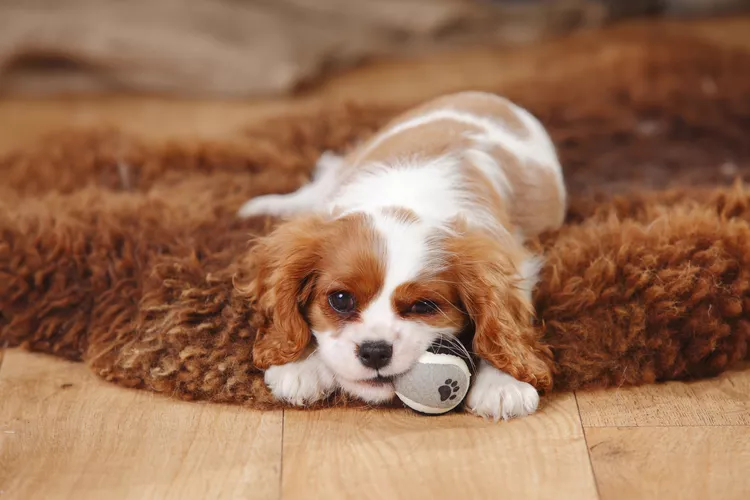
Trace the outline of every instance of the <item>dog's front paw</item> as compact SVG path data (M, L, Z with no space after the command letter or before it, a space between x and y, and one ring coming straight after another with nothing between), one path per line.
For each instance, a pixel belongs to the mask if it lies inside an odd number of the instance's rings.
M536 389L528 383L522 382L497 369L486 362L482 361L474 383L467 397L466 406L471 412L481 417L495 420L526 416L535 412L539 403L539 395Z
M265 371L264 380L276 399L297 406L306 406L323 399L332 393L335 387L335 380L332 374L315 356L307 359L282 365L272 366Z

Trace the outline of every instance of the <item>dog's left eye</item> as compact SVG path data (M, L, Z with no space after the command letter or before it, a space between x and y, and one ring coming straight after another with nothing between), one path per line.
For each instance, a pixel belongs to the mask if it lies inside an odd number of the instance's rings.
M438 311L438 306L433 301L427 300L420 300L412 304L408 312L414 314L423 315L432 314Z
M329 294L328 299L329 304L334 310L340 314L348 315L354 312L357 306L355 298L351 293L343 291L337 291Z

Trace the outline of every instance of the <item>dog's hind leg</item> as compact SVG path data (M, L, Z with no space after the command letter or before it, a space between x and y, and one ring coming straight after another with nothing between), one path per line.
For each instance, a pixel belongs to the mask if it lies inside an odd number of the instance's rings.
M238 211L238 216L244 218L259 215L290 216L311 211L320 206L331 194L336 185L336 177L338 169L343 161L341 157L329 152L324 152L315 166L312 182L302 187L293 193L264 195L252 199L243 204Z

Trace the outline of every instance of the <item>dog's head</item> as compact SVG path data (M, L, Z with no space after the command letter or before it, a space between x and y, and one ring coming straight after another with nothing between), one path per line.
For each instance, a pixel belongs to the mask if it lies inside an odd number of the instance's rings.
M444 338L449 342L468 327L475 329L473 348L476 354L518 379L544 389L552 385L547 352L536 341L530 326L533 313L529 294L538 270L538 263L514 239L471 228L458 220L447 226L429 224L410 212L398 209L386 209L374 216L358 213L336 216L307 216L285 222L267 236L257 241L250 254L256 270L253 280L239 287L249 296L256 310L258 331L254 348L254 362L260 369L297 360L314 339L318 353L344 390L371 403L393 398L392 378L409 370L435 339Z

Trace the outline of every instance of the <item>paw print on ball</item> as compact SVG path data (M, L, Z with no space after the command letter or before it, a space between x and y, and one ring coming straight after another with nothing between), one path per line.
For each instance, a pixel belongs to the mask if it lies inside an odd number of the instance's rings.
M438 391L440 395L441 401L452 400L456 399L456 394L460 388L457 381L450 379L446 379L443 386L438 387Z

